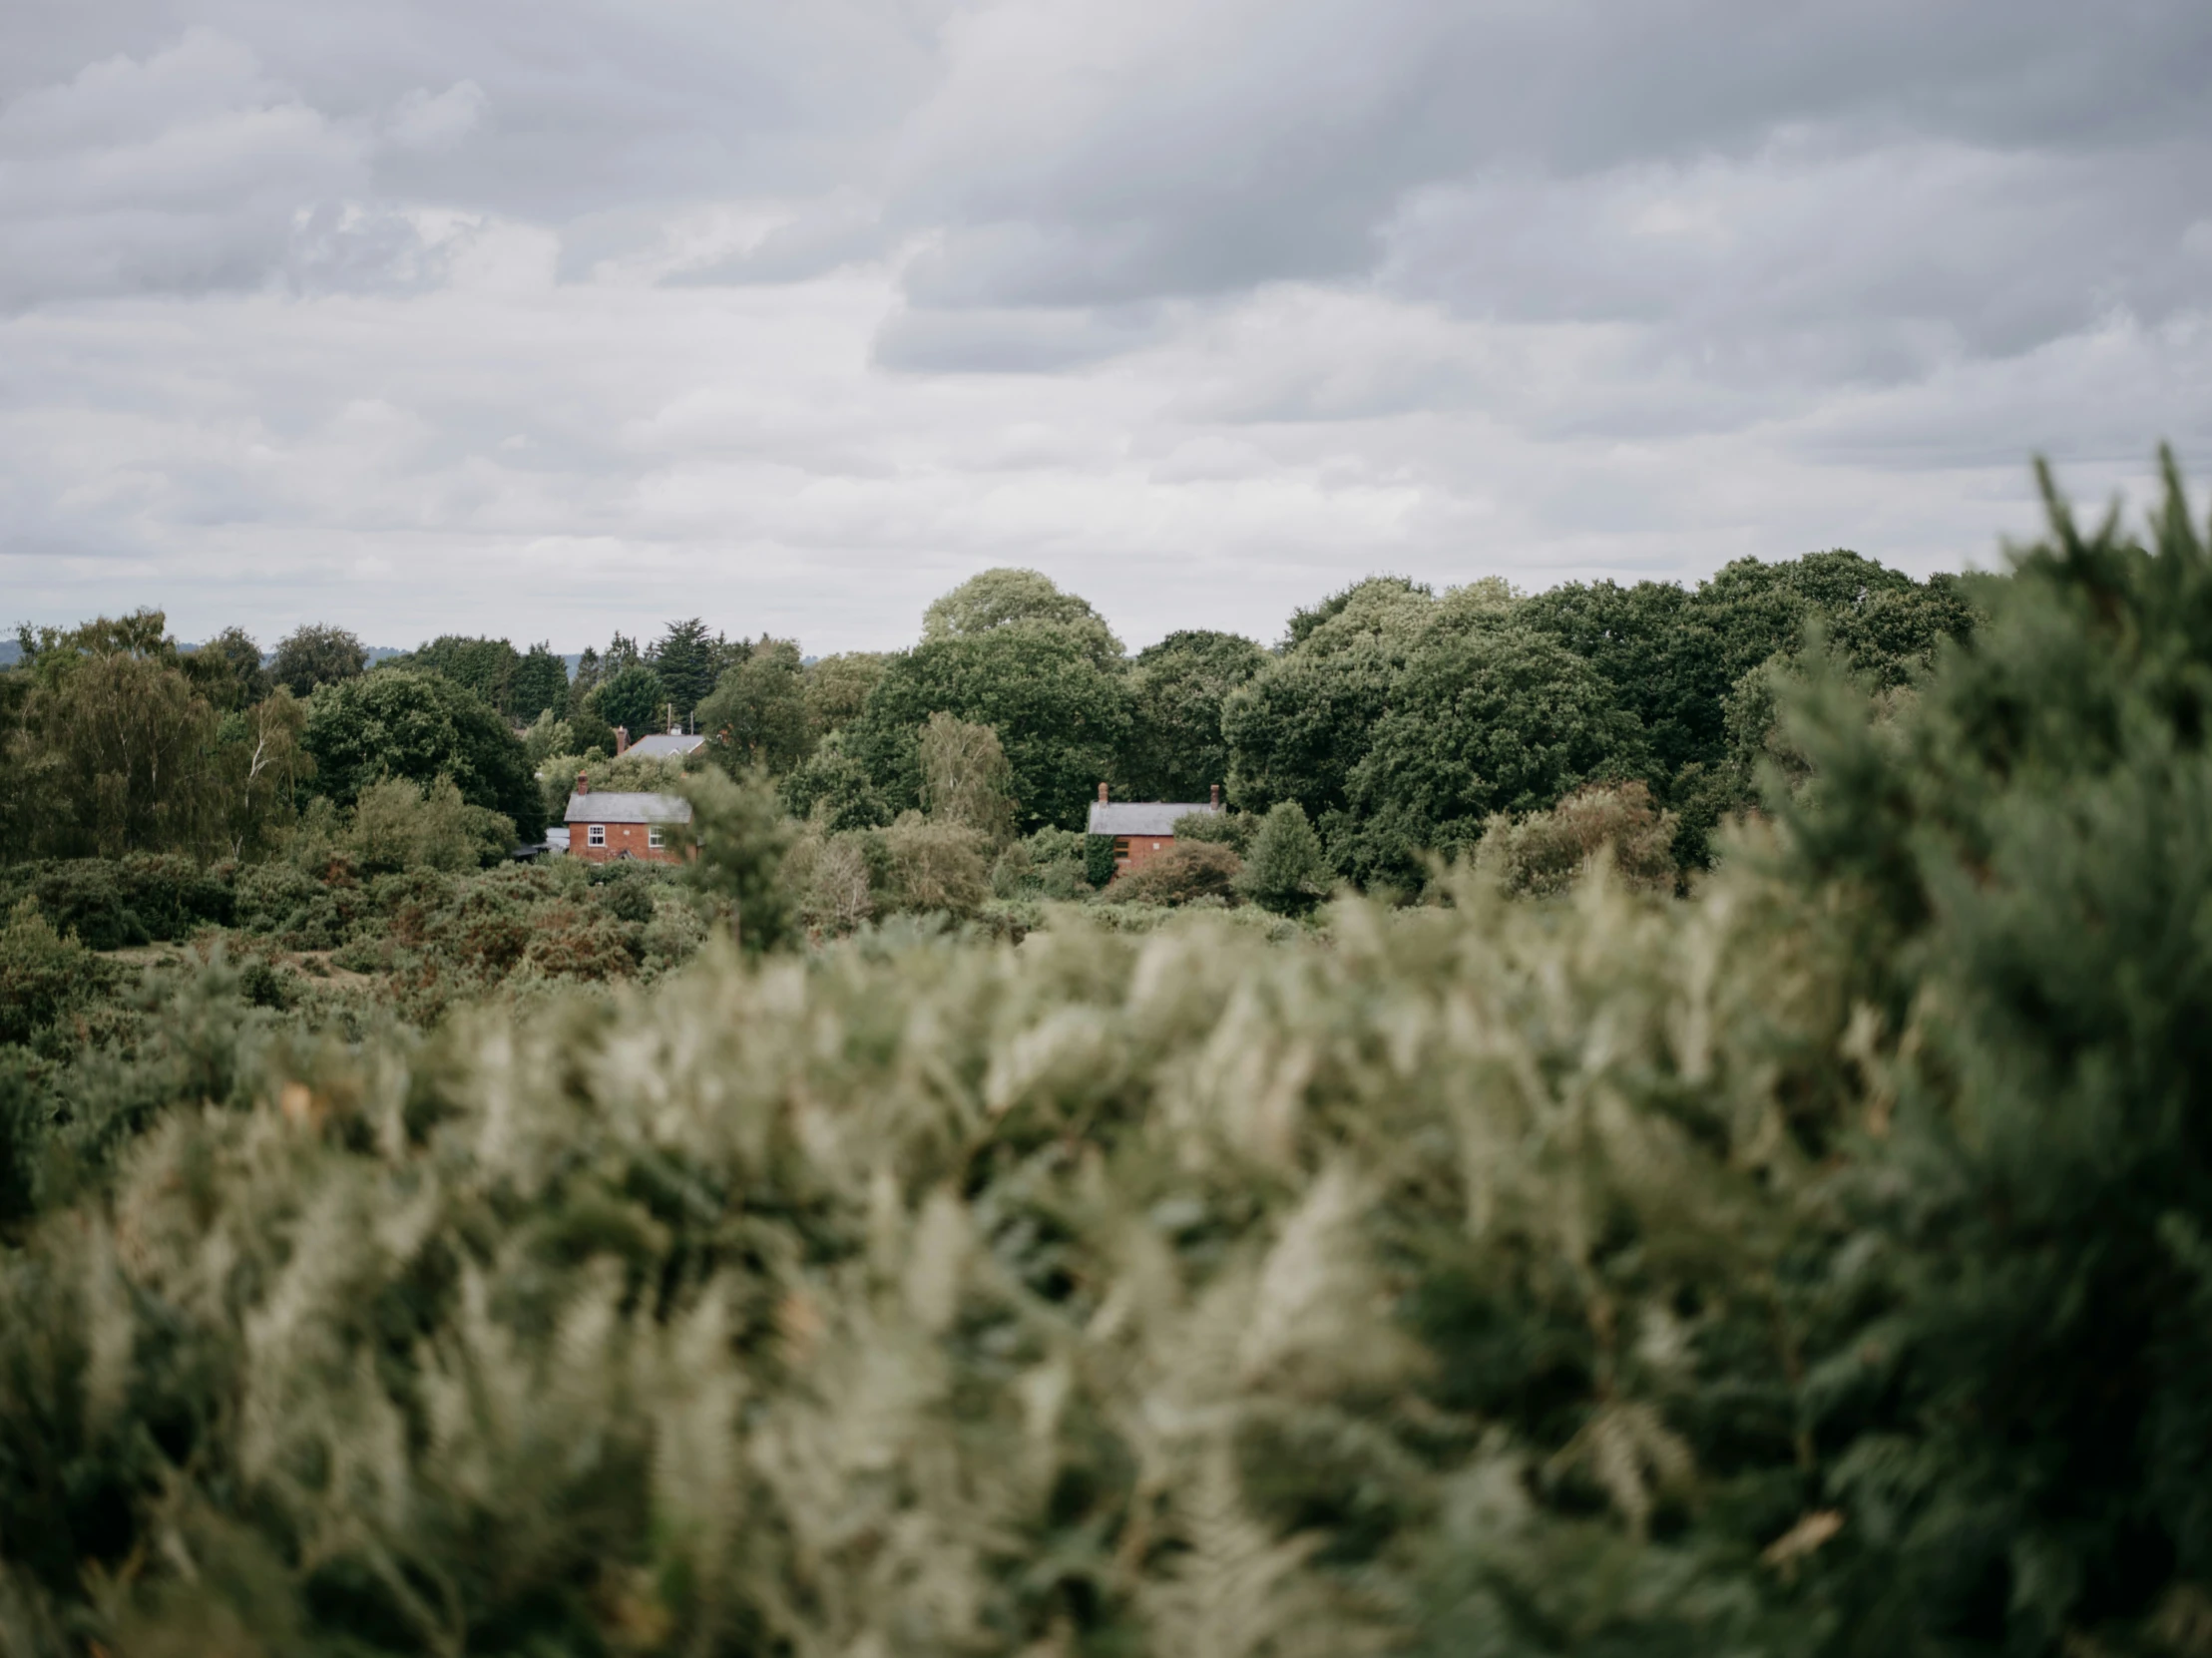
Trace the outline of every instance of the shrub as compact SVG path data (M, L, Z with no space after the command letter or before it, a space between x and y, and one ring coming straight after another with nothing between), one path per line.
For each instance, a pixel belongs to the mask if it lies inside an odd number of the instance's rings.
M1551 809L1515 819L1501 813L1489 820L1476 857L1508 891L1542 896L1559 893L1575 882L1599 853L1608 851L1621 878L1632 888L1671 892L1678 874L1670 851L1675 832L1674 814L1655 809L1644 784L1590 786L1571 794Z
M783 947L794 941L791 898L782 879L782 866L797 833L765 777L755 772L739 782L714 769L689 777L682 791L693 807L693 821L673 838L676 845L697 848L687 873L694 887L731 907L742 949L754 955Z
M1255 821L1249 814L1224 811L1194 811L1180 816L1173 823L1172 832L1177 842L1214 844L1228 847L1241 857L1248 849L1257 826Z
M1134 869L1118 874L1103 895L1105 902L1180 905L1206 898L1225 901L1233 895L1242 866L1235 853L1226 846L1202 842L1186 843L1179 838Z
M841 733L831 732L784 783L784 797L792 813L816 822L826 833L879 827L891 822L892 811L861 760L846 751Z
M249 867L241 872L236 883L234 917L237 926L247 932L265 934L279 931L291 916L323 895L324 884L291 862L274 862Z
M645 965L660 972L688 962L703 946L708 930L697 905L679 890L664 888L655 895L652 913L645 921L638 940Z
M1087 876L1087 837L1081 833L1048 827L1008 846L994 864L991 878L994 895L1008 900L1029 898L1066 902L1089 896L1094 889Z
M1300 805L1291 800L1272 806L1251 839L1250 852L1239 878L1239 892L1253 902L1278 914L1295 915L1308 911L1326 894L1329 869L1320 842Z
M87 949L107 951L151 943L154 933L131 900L118 860L82 859L43 864L35 889L39 910L55 929L74 935Z
M619 921L642 924L652 919L657 909L653 882L636 879L606 883L600 889L600 903L609 914Z
M848 934L867 922L876 913L870 868L862 836L847 833L824 837L812 833L793 853L792 870L801 921L814 935L836 937Z
M500 861L515 844L515 826L511 819L488 809L469 805L449 778L439 777L425 787L403 777L385 778L362 789L341 842L359 870L370 875L412 868L462 870Z
M533 918L518 956L534 974L545 977L602 981L630 976L644 959L643 929L576 906L556 904Z
M35 899L20 900L0 935L0 1043L24 1043L59 1021L70 1008L91 998L104 988L110 969L72 936L63 936L44 918Z
M916 813L907 813L880 835L887 855L886 909L914 913L940 913L958 919L974 915L991 896L986 854L990 845L981 834L963 824L925 819Z

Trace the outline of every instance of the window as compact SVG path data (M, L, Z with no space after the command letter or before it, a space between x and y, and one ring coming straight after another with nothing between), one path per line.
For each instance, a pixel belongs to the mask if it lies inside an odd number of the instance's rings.
M595 824L590 826L588 830L588 844L593 847L604 847L606 843L606 829L604 825Z
M664 832L661 827L655 826L648 829L648 843L651 848L663 848L664 844Z
M1115 837L1113 841L1112 854L1116 860L1124 860L1129 857L1131 848L1129 837Z

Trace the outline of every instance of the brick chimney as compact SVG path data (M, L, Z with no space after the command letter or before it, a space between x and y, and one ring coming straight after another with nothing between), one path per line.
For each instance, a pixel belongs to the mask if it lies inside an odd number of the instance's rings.
M1099 803L1104 804L1108 803L1109 793L1107 783L1103 781L1099 784L1098 795Z
M626 753L630 740L629 733L626 726L617 726L615 732L617 745L616 752L616 757L620 758Z
M579 772L575 790L577 794L589 794L590 786L588 772Z
M1221 786L1217 782L1210 786L1210 805L1213 810L1218 811L1221 806Z

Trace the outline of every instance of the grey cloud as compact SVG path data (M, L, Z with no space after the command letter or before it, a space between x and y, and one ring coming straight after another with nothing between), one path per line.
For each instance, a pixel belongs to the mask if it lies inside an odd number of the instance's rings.
M1159 339L1165 319L1157 306L1110 311L1093 308L1054 310L1028 307L990 310L903 310L886 320L875 337L872 359L883 368L912 372L1052 373L1117 356Z
M1116 25L1127 9L1100 0L1070 9L997 8L948 41L948 78L911 124L894 211L941 228L935 253L910 267L909 300L933 308L1076 305L1235 291L1278 279L1355 280L1379 272L1406 292L1493 314L1662 317L1701 305L1715 332L1741 337L1830 332L1841 314L1873 322L1858 339L1808 338L1789 350L1876 376L1914 372L1926 357L1892 319L1936 318L1970 350L2023 350L2115 305L2159 315L2196 293L2197 272L2173 253L2186 226L2212 211L2201 89L2212 77L2212 12L2177 0L2132 0L2096 10L2050 0L1945 8L1898 2L1780 9L1743 0L1448 7L1394 0L1198 6L1167 27ZM1668 196L1670 172L1738 245L1639 232L1632 220Z
M282 258L299 204L359 187L365 178L363 137L325 119L265 79L249 49L203 31L144 61L113 57L88 66L68 82L23 93L0 113L0 297L17 304L50 296L241 285L259 280Z
M1393 225L1385 278L1394 289L1480 314L1526 319L1664 323L1670 336L1722 342L1801 330L1813 340L1815 376L1880 377L1912 369L1931 347L2002 353L2023 349L2124 307L2152 321L2201 298L2212 261L2188 241L2190 226L2212 208L2212 143L2204 140L2115 157L1993 151L1926 141L1843 155L1784 145L1747 159L1631 168L1570 182L1498 175L1416 198ZM1864 361L1834 360L1818 336L1841 326L1864 340ZM1942 327L1917 343L1907 330L1924 321Z

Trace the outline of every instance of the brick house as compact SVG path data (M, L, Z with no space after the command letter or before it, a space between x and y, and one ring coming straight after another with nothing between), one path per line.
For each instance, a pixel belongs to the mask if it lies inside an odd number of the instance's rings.
M1220 785L1213 785L1209 802L1112 803L1107 784L1100 783L1098 801L1090 807L1088 833L1112 837L1115 874L1134 870L1174 843L1174 821L1189 813L1221 813Z
M626 860L676 862L680 860L669 829L691 822L691 804L677 796L644 792L591 792L587 777L579 775L577 791L571 795L565 815L569 855L595 862Z

